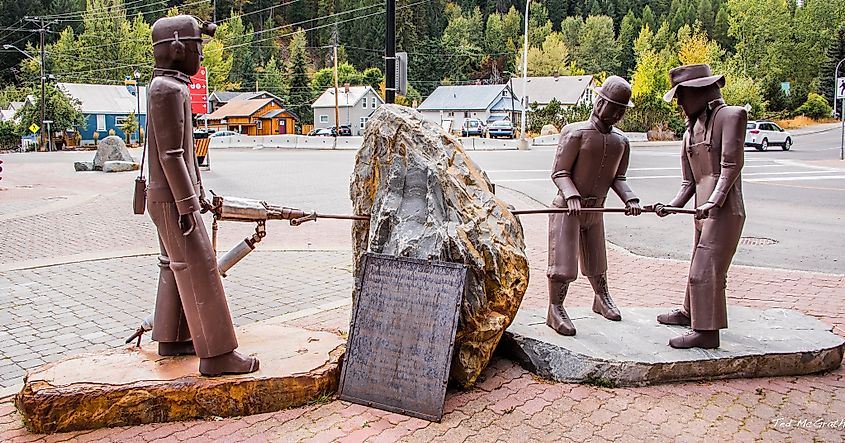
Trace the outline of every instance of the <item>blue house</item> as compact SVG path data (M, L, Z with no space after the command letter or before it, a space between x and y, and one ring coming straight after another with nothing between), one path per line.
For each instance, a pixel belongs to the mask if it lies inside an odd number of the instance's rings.
M114 129L115 135L125 140L126 138L121 126L130 113L135 113L139 118L142 129L146 121L146 87L140 87L140 101L123 85L112 85L65 83L58 83L58 88L68 96L77 99L81 104L80 112L84 115L87 125L83 128L76 128L81 134L83 144L91 144L94 140L94 133L98 132L100 140L108 136L110 130ZM134 131L130 136L132 143L138 143L138 132Z

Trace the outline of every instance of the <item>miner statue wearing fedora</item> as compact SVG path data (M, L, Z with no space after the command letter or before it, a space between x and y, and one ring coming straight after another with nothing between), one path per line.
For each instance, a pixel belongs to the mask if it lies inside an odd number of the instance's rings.
M214 35L214 24L201 24L191 16L183 15L158 19L152 27L153 50L155 66L149 88L149 185L147 193L147 207L158 232L161 254L159 258L160 273L156 303L153 339L159 342L159 355L196 354L199 358L199 372L206 376L246 373L258 370L258 359L235 352L238 344L212 245L199 212L205 201L193 146L190 90L190 76L198 72L202 58L202 34Z
M680 190L667 206L682 207L694 197L696 207L694 245L683 309L658 316L658 321L662 324L692 326L692 333L670 339L669 345L675 348L719 348L719 330L727 327L726 286L727 272L740 239L745 217L740 175L744 159L744 145L747 117L744 108L725 105L720 89L726 83L722 75L713 75L709 66L705 64L680 66L670 71L671 89L664 98L667 102L676 97L688 120L681 153L682 181ZM665 217L668 213L660 203L654 206L658 215Z
M626 179L630 149L629 142L622 132L613 127L623 116L628 107L632 107L630 84L620 77L610 76L599 90L590 120L566 125L561 132L551 177L559 192L551 205L557 208L568 208L568 212L553 213L549 221L549 260L547 273L549 288L549 307L546 324L562 335L575 335L576 330L563 305L569 286L577 277L579 260L582 273L587 276L595 293L593 311L610 320L621 321L621 315L610 296L606 277L607 263L603 217L602 213L582 212L582 208L603 208L608 191L612 188L625 204L627 215L639 215L641 211L638 199L628 185Z

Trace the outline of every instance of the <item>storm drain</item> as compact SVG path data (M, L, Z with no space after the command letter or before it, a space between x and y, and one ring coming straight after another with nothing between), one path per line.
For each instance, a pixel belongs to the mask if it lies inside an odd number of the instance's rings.
M741 237L739 244L747 246L762 246L773 245L778 243L778 241L774 239L762 237Z

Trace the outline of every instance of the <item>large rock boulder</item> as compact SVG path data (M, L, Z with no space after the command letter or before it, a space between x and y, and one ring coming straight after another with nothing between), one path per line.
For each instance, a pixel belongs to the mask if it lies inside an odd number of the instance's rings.
M112 161L135 162L135 161L131 156L124 141L120 137L114 136L109 136L99 141L97 152L94 158L94 170L102 170L103 166L106 161Z
M355 213L371 214L370 222L355 222L353 229L356 269L364 252L464 263L469 267L467 287L461 309L450 379L463 387L471 386L486 366L503 333L516 314L528 284L529 272L521 223L510 211L507 204L493 195L491 184L485 173L466 155L459 141L437 125L424 120L421 114L401 106L385 105L375 112L365 130L363 143L357 155L350 191Z
M103 172L121 172L134 171L139 169L139 163L123 161L107 161L103 163L102 168Z
M540 135L542 136L557 135L561 132L555 126L550 124L546 124L541 128L541 132Z

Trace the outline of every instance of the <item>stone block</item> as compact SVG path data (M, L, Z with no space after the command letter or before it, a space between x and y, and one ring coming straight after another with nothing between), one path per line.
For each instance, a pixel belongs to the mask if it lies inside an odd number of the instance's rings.
M160 422L182 421L210 417L229 417L265 413L303 405L316 398L336 392L340 371L340 364L346 340L335 334L285 326L280 319L271 319L244 327L238 332L239 352L257 355L261 363L260 370L252 374L215 377L203 377L198 372L198 360L195 356L165 357L158 356L156 343L145 344L142 348L113 349L69 357L27 372L22 390L16 395L15 403L29 431L40 433L62 432Z
M99 142L93 162L95 170L102 170L105 162L110 161L134 162L134 161L129 152L124 141L120 137L114 136L108 136Z
M140 165L141 164L133 162L127 161L107 161L103 163L102 168L103 172L121 172L134 171L139 169Z
M672 382L733 378L766 377L811 374L838 368L842 362L845 339L832 333L832 327L795 311L782 309L762 310L732 306L729 310L729 328L721 331L721 346L717 349L673 349L667 345L670 338L689 332L689 328L658 324L655 317L666 310L657 308L621 308L623 320L619 322L608 321L588 308L567 308L577 328L577 335L570 337L559 335L545 324L546 309L524 309L519 312L503 338L500 349L535 374L551 380L574 383L595 382L620 386L641 386Z
M74 165L75 171L80 172L92 171L94 170L94 166L93 162L81 162L79 161L74 163Z

